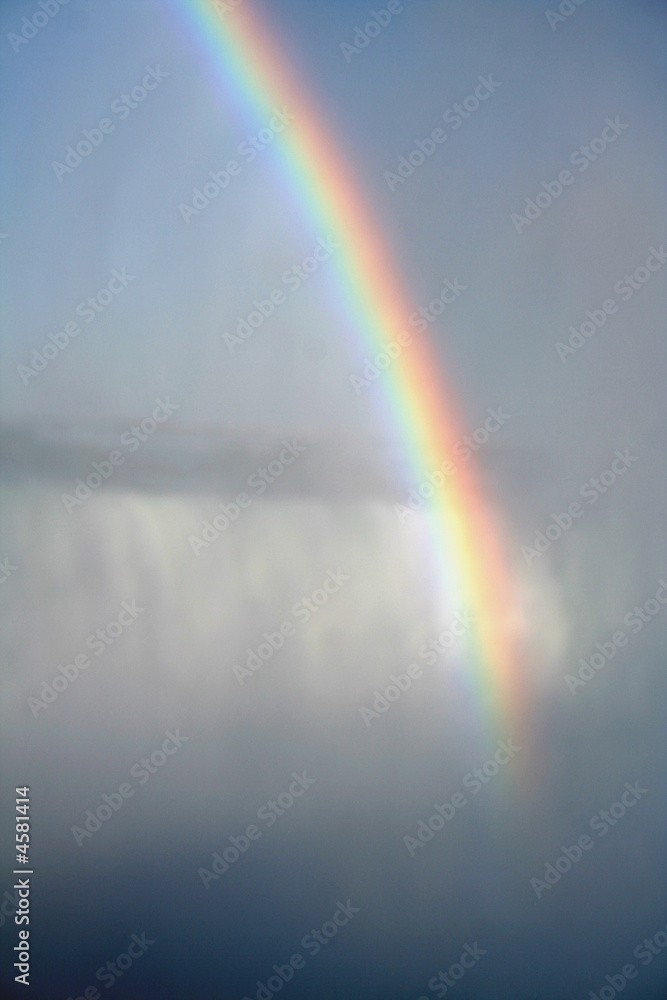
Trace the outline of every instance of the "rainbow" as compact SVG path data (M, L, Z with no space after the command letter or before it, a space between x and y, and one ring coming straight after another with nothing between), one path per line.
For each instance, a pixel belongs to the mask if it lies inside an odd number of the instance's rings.
M295 118L277 139L283 172L298 202L318 233L331 234L342 248L331 260L351 327L371 356L395 341L399 332L409 328L407 317L415 308L401 289L401 280L388 256L377 225L358 193L334 143L288 69L249 0L241 0L224 14L213 0L176 0L176 4L218 73L225 97L233 96L252 118L264 125L276 107L286 107ZM511 589L498 527L492 523L470 463L460 466L435 494L428 512L435 554L448 590L450 608L466 607L476 619L468 645L478 696L498 735L506 736L522 727L524 689L511 636ZM440 364L429 340L415 336L412 343L383 374L387 408L398 440L404 440L411 480L416 486L450 457L453 444L462 437L459 422L439 373Z

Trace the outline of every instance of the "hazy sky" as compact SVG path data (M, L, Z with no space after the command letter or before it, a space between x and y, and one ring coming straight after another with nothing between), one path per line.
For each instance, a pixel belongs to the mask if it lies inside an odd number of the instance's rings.
M553 345L610 295L613 284L641 264L661 240L663 138L658 128L666 60L658 5L589 1L553 30L545 15L548 3L409 3L368 47L346 59L341 47L369 14L362 3L282 3L267 13L323 120L331 123L364 197L371 203L416 308L438 293L447 277L467 288L431 328L450 385L472 427L488 405L503 405L518 416L507 427L507 444L564 447L583 434L596 453L619 443L629 423L638 434L651 433L664 366L661 348L661 274L609 319L604 329L563 365ZM221 336L280 284L283 272L306 256L320 234L301 214L276 170L271 147L243 168L231 187L186 225L177 208L268 121L248 120L217 77L177 5L142 2L100 5L73 1L15 54L8 40L2 66L5 199L1 210L4 308L3 415L73 418L138 416L161 390L179 400L183 421L363 429L372 417L376 387L358 400L348 380L366 357L348 320L326 264L232 356ZM16 368L74 317L77 304L107 285L112 267L126 270L135 280L37 377L24 386ZM383 176L489 74L501 85L460 127L447 126L448 140L393 193ZM517 234L510 217L568 166L571 153L600 135L608 116L627 126L541 216ZM58 180L51 164L108 115L116 127L81 165ZM111 103L141 81L148 66L159 65L168 76L122 120ZM3 37L20 25L21 3L6 3L1 12Z
M143 929L160 943L112 996L256 996L255 987L349 896L364 915L292 984L290 996L412 1000L475 939L490 954L453 994L459 1000L581 1000L632 957L632 947L664 927L664 798L659 753L664 733L664 625L650 617L585 689L573 696L563 677L624 623L633 606L653 600L664 572L665 17L662 3L587 0L550 25L554 1L412 0L360 52L345 50L371 15L371 3L327 0L252 1L337 142L417 310L449 284L461 292L431 328L434 351L469 432L495 407L510 415L482 455L484 495L508 545L509 628L517 638L529 744L518 762L416 859L405 850L404 837L482 761L497 733L491 665L462 655L441 662L376 728L365 728L358 711L440 629L447 606L430 574L434 549L429 510L402 526L386 497L366 488L378 453L363 450L365 434L388 431L379 383L357 396L349 382L368 357L327 261L297 290L282 277L329 236L308 219L271 146L242 168L215 200L187 223L178 209L271 120L271 110L253 119L211 64L180 5L170 0L71 0L23 45L11 40L37 1L6 0L0 8L2 332L1 409L10 472L1 481L2 558L16 564L1 588L7 690L2 706L8 780L33 784L40 877L35 936L45 997L79 996L101 965ZM261 463L248 439L207 464L208 437L187 434L171 452L169 432L203 427L266 431L264 439L310 433L314 447L287 487L266 492L199 555L188 541L246 482L242 463ZM304 767L317 777L317 787L220 882L205 891L197 871ZM61 491L108 453L109 437L152 412L159 396L179 407L159 435L72 513L63 506ZM92 842L75 843L71 828L179 725L190 742ZM536 898L529 883L622 794L626 780L648 785L638 809L545 898ZM130 600L146 608L80 681L36 716L27 702ZM527 563L520 549L615 459L615 451L634 454L620 480L539 558ZM331 572L350 577L245 686L232 671ZM90 432L89 448L30 447L6 426L28 420ZM286 299L232 354L223 336L277 288ZM386 181L416 145L441 126L448 137L404 182ZM77 319L81 330L35 377L21 379L20 367ZM58 166L86 129L98 144L70 173ZM644 972L635 997L660 996L665 956ZM560 357L555 345L586 321L590 337ZM454 109L482 87L490 94L465 120ZM136 108L121 101L145 79L153 88ZM515 225L529 198L542 205L537 218ZM4 910L2 948L16 930Z

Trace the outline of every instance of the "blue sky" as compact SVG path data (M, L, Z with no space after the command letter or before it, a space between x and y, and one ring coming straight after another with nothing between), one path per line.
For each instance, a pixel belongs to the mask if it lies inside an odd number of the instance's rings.
M519 638L536 747L524 754L536 786L524 797L498 782L419 858L408 856L402 839L485 758L488 736L465 658L444 662L367 731L358 711L442 629L446 602L431 578L430 510L403 524L374 481L384 453L362 447L370 434L390 435L379 380L357 396L350 382L368 359L327 259L296 289L283 279L327 237L306 215L278 168L273 145L246 162L240 145L269 125L273 109L252 119L207 58L179 3L154 0L71 0L15 52L9 36L38 11L37 0L8 0L0 6L2 353L0 417L10 462L1 484L4 557L15 566L1 590L8 650L5 735L13 761L35 778L45 869L38 928L52 948L40 975L78 996L101 963L123 949L136 916L161 944L128 981L126 996L212 994L225 982L239 997L333 912L338 893L361 893L365 914L332 959L308 965L292 996L395 995L413 998L475 938L489 939L492 955L455 995L563 1000L599 988L643 938L660 929L664 810L657 754L663 723L664 630L653 619L579 692L563 680L656 592L664 570L665 19L662 3L585 0L562 22L548 23L555 1L412 0L349 62L341 49L384 3L285 0L257 5L356 178L417 310L454 282L463 290L429 329L434 353L470 433L495 409L509 415L479 455L488 509L508 541L508 573L517 592L509 626ZM319 781L305 804L206 896L195 874L232 833L240 833L292 771L313 765ZM170 771L79 853L70 828L177 724L193 737ZM625 781L646 781L652 795L544 900L534 899L529 882L620 795ZM36 720L25 704L123 604L135 598L147 613L82 681ZM278 456L282 439L308 442L308 457L196 556L188 539L246 487L248 472ZM242 688L231 669L332 572L349 573L350 582ZM79 507L69 511L61 496L155 409L158 396L176 404L168 423ZM481 84L492 78L494 90L429 157L392 191L386 177ZM583 515L529 564L521 548L578 499ZM187 223L179 208L234 158L242 164L225 189ZM223 336L278 290L273 311L233 353ZM593 506L580 491L620 453L636 456ZM22 420L74 429L64 443L10 432ZM54 168L86 130L97 144L70 172ZM49 352L42 370L22 379L34 348ZM121 101L145 80L153 88L135 108ZM663 968L656 960L641 981L647 1000ZM542 207L530 223L513 224L532 198ZM240 430L225 440L178 430Z
M657 419L650 392L661 380L659 277L565 367L553 348L572 323L606 298L610 286L662 239L660 168L664 158L657 130L665 63L655 4L604 4L590 0L552 31L544 14L549 4L407 4L387 28L348 63L340 49L368 14L364 4L283 5L268 12L325 121L331 122L347 159L377 217L416 305L429 301L447 277L458 277L470 289L431 330L451 386L470 420L498 402L531 415L511 425L518 443L567 440L583 425L604 438L594 419L603 407L615 432L628 421L647 429ZM4 417L122 418L144 411L146 398L168 389L184 403L184 418L215 423L357 428L373 422L374 402L350 393L349 378L365 357L354 352L354 336L340 337L340 300L325 268L232 357L220 335L279 283L282 272L307 254L318 233L298 216L275 170L271 148L246 167L226 194L186 227L177 206L265 122L245 121L215 77L176 6L146 2L99 5L73 1L34 37L3 60L4 206ZM15 368L73 315L77 303L106 285L112 267L125 268L137 279L41 376L24 385ZM567 164L572 151L600 134L607 116L618 116L630 126L542 217L518 235L509 218ZM487 74L502 85L409 181L391 193L383 175ZM126 117L92 154L59 183L51 163L107 115L113 101L141 81L147 66L160 65L168 77ZM2 10L2 35L16 28L24 5L7 3ZM276 391L275 370L285 391Z

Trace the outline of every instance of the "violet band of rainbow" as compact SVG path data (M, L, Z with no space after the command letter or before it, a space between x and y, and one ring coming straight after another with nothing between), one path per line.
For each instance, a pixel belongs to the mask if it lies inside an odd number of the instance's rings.
M351 338L371 355L393 343L402 330L410 329L407 317L415 310L387 253L379 227L355 186L337 146L287 64L249 0L221 16L212 0L173 0L202 50L208 54L218 76L224 101L237 101L252 119L263 124L276 107L287 107L295 119L275 140L282 163L282 182L317 234L332 235L342 248L332 257ZM446 588L449 611L468 610L476 620L466 639L467 669L472 670L480 708L493 719L492 728L500 735L521 731L527 693L521 677L514 634L512 584L500 525L492 518L479 484L473 458L435 491L427 510L434 551ZM381 376L389 429L404 451L411 485L416 485L451 458L453 445L462 437L461 424L441 372L441 363L427 334L414 335L412 343Z

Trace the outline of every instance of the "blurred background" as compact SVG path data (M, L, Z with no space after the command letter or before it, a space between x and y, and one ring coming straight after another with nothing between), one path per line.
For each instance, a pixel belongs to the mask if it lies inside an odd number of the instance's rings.
M347 313L332 255L305 279L288 278L329 234L319 230L284 177L279 141L244 155L273 115L254 116L200 37L189 2L5 0L0 9L2 312L0 538L3 661L1 942L5 996L137 998L314 996L386 1000L453 995L478 1000L663 997L666 976L664 724L665 576L664 126L665 10L662 2L461 2L430 0L376 5L342 0L218 3L222 22L252 10L301 84L348 167L417 312L458 281L459 295L422 331L469 435L499 406L508 417L474 458L486 509L506 543L529 743L477 790L467 776L512 737L483 706L465 641L430 665L419 651L452 623L433 575L432 534L426 509L402 521L395 509L417 485L388 415L385 376L354 390L370 354ZM31 795L30 987L14 982L13 789L27 784ZM424 671L377 719L361 715L412 662ZM406 842L458 791L466 804L418 849ZM584 512L539 556L524 551L575 500ZM402 160L439 126L448 138L405 179L393 180ZM545 872L585 833L594 846L544 889ZM627 783L647 790L602 833L593 818L619 801ZM235 158L241 169L204 207L194 194ZM237 344L242 323L278 288L284 299ZM540 213L526 206L565 170L573 177ZM331 922L341 903L359 908L347 926ZM481 76L494 92L472 109ZM297 952L304 960L291 977L279 973ZM294 773L315 781L296 797ZM127 952L133 934L154 944Z

